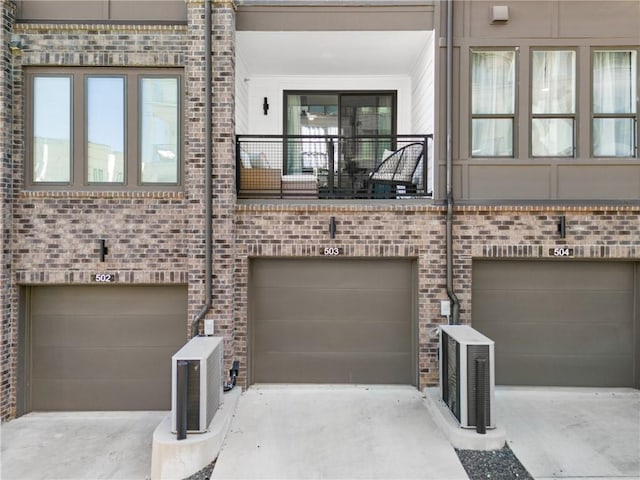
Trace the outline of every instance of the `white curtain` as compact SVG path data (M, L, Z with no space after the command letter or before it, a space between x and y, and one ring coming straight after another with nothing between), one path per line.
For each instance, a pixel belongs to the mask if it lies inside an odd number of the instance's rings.
M576 109L576 55L575 51L533 51L532 56L532 133L532 156L574 156L574 116ZM536 115L566 115L566 117L548 118L536 118Z
M302 112L300 95L287 95L287 117L286 122L287 134L292 135L302 135L301 122L301 118ZM292 139L287 142L287 174L300 173L302 169L302 145L300 139Z
M472 56L472 115L492 115L503 116L503 118L472 118L472 156L513 156L513 116L515 109L515 72L516 56L514 51L473 51Z
M613 156L622 157L633 156L634 136L634 117L636 113L636 107L635 100L637 88L637 56L636 51L627 50L623 51L595 51L593 55L593 112L596 116L593 120L593 152L595 156ZM620 118L606 118L611 114L627 116Z

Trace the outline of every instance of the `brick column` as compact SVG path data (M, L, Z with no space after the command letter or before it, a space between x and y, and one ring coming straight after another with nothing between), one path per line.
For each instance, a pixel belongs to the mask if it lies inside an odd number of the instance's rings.
M205 232L206 228L205 209L206 202L211 200L204 198L206 181L204 173L205 169L206 132L205 117L205 6L209 3L202 0L186 0L189 48L185 56L185 124L184 135L186 172L185 187L189 203L189 222L190 228L189 249L189 270L188 315L190 324L205 303ZM212 318L213 314L211 310L205 318Z
M17 330L12 309L11 246L12 221L11 206L13 192L12 187L12 94L12 54L9 44L15 16L15 5L13 0L0 0L1 25L0 30L0 106L0 224L2 231L0 235L0 420L14 417L16 413L16 389L15 374L17 354Z
M225 337L225 358L228 367L235 354L234 333L234 298L235 278L234 274L235 252L235 206L236 202L235 181L235 99L235 4L230 0L214 0L212 17L213 37L212 53L213 57L213 70L212 74L213 88L212 108L213 126L212 130L213 162L213 237L214 241L213 262L213 308L217 334ZM247 365L241 365L241 372L246 372Z

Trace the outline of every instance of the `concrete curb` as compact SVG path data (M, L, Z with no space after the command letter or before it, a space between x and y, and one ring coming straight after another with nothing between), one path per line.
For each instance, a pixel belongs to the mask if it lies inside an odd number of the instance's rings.
M435 423L454 448L466 450L498 450L504 447L506 440L506 432L504 428L497 427L493 429L487 429L486 434L479 434L473 429L469 429L461 428L457 420L445 404L440 397L440 391L438 387L424 388L425 400L425 404Z
M167 416L156 428L153 435L151 473L151 480L181 480L199 471L217 458L229 428L241 394L241 389L237 387L224 394L222 403L210 424L207 432L198 434L188 434L186 439L178 441L175 434L171 432L171 415Z

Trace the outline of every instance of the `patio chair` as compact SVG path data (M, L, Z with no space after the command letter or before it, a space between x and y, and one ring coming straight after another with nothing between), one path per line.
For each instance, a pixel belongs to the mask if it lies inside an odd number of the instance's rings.
M385 158L382 162L371 174L368 181L368 188L369 198L394 198L397 193L397 186L404 186L406 193L415 192L417 184L414 181L414 174L424 154L424 146L421 142L409 143ZM379 185L386 186L386 192L380 192Z

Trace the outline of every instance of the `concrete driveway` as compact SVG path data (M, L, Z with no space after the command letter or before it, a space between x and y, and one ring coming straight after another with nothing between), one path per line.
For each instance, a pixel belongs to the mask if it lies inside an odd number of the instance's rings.
M497 422L505 428L509 446L529 472L536 480L570 478L574 479L640 479L640 390L622 389L497 387L496 392L496 410Z
M67 413L53 412L49 413L31 413L2 425L0 432L1 439L0 476L3 480L84 479L144 480L150 478L152 436L154 429L169 412L89 412Z
M423 394L413 387L343 386L264 386L250 388L241 398L228 435L212 474L212 479L280 479L420 479L455 480L468 478L454 451L437 428L424 404Z
M454 480L467 478L453 449L440 433L425 407L423 394L412 387L319 386L297 387L264 386L254 387L243 393L228 436L213 473L213 479L361 478ZM505 429L510 447L535 479L640 479L640 390L619 389L520 388L498 387L496 391L497 423ZM141 480L149 478L152 433L168 412L83 412L77 413L32 413L1 426L0 478L4 480L89 479Z

